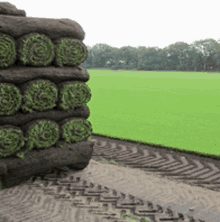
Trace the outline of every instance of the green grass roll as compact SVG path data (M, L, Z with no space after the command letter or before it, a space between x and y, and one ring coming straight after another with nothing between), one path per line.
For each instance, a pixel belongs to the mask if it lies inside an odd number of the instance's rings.
M15 113L20 108L22 101L22 95L20 89L14 85L9 83L0 83L0 115L11 115Z
M50 38L43 34L35 33L31 33L21 37L17 40L18 50L18 55L19 63L20 61L23 65L40 66L48 66L53 60L55 56L54 45Z
M55 47L55 52L56 56L55 57L54 64L60 67L63 67L64 65L71 66L76 66L82 63L87 59L88 55L88 51L86 45L81 41L77 39L67 38L61 38L54 41Z
M88 120L75 118L69 118L60 122L59 124L61 128L60 132L61 134L60 136L68 143L72 143L79 142L84 140L88 140L92 133L92 126L90 122Z
M68 81L66 82L65 82L58 84L59 93L58 106L60 108L63 110L68 110L73 109L76 107L80 107L86 105L91 99L91 91L89 87L84 83L77 81Z
M24 146L25 146L25 142L28 140L23 136L23 133L21 129L12 125L3 125L5 126L0 126L0 158L2 158L7 157L12 155L19 150Z
M26 153L27 153L34 148L39 149L44 149L49 148L57 142L60 136L59 125L54 121L43 119L39 119L30 122L23 127L22 127L25 132L25 137L28 139L26 145L25 149L21 150L21 152L17 153L18 158L23 158Z
M21 86L21 89L23 93L23 104L21 107L24 111L28 111L32 114L33 110L42 111L49 110L55 107L58 99L58 90L55 84L52 82L48 80L41 79L37 79L29 82Z
M1 33L0 34L0 68L7 68L15 63L15 62L17 58L16 43L15 38L14 40L11 36Z

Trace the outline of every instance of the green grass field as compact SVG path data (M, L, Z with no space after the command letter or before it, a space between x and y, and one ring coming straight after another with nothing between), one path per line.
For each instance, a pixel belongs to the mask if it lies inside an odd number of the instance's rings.
M216 73L214 74L190 72L186 73L182 72L147 72L127 71L115 72L108 70L88 70L91 79L87 83L92 92L92 99L88 104L91 113L88 119L92 124L94 134L115 138L123 139L140 143L168 147L170 149L208 155L209 156L218 156L220 159L220 75Z

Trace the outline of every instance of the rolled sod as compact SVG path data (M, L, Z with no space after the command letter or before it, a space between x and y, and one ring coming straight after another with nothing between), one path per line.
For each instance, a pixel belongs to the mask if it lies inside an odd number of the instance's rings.
M57 146L60 144L64 144L63 140L57 142L61 142L56 146L51 147L50 149L34 150L30 152L22 159L11 157L4 159L0 159L0 177L2 181L3 188L9 188L13 186L17 185L28 180L32 176L42 174L43 172L47 172L57 167L69 166L73 169L82 169L86 167L89 163L90 159L91 159L93 150L94 142L87 141L83 141L78 143L61 145L61 147Z
M33 33L28 34L23 36L18 39L17 38L18 52L18 59L23 65L38 66L48 66L53 60L55 56L54 45L50 38L49 39L46 35L33 32Z
M30 122L22 127L21 127L25 135L25 137L29 140L27 140L25 148L20 151L15 155L20 158L24 158L24 156L34 148L39 149L45 149L49 148L55 144L58 141L59 137L59 125L54 121L42 119L38 119L31 122Z
M89 138L92 134L92 127L91 123L87 120L79 118L69 118L59 122L60 128L60 138L64 139L66 143L73 143L77 142L82 141Z
M23 103L24 103L21 107L24 111L33 112L33 110L40 111L50 110L56 106L56 103L58 99L58 90L55 84L52 82L48 80L42 79L39 79L28 82L21 86L21 90L23 95Z
M17 49L16 42L14 38L8 35L1 33L0 34L0 68L7 68L11 66L16 63L17 57Z
M0 158L8 157L9 156L10 156L19 150L24 146L25 146L25 142L28 140L23 136L23 131L18 127L16 127L12 125L3 125L5 126L0 126ZM1 159L0 160L1 163Z
M53 63L56 66L63 67L64 65L71 66L76 66L82 63L87 59L88 55L88 51L86 45L81 41L77 39L67 38L61 38L54 41L55 47L55 51L56 55L54 60Z
M12 84L8 83L0 83L0 116L3 115L12 115L16 113L19 109L21 105L22 101L22 94L19 88L16 86Z
M69 82L65 82L58 84L59 93L58 100L58 108L62 109L63 110L68 110L78 107L86 105L91 99L91 97L92 97L90 88L84 83L77 81L67 81Z
M8 2L0 2L0 15L5 14L3 15L8 15L19 16L26 17L26 12L24 10L20 10L16 8L17 7L12 4Z
M0 69L0 82L9 82L14 84L18 84L18 85L26 83L28 81L34 80L38 78L48 79L56 84L59 84L60 82L67 81L73 81L78 80L84 82L85 82L89 81L90 77L90 76L87 70L81 66L71 67L59 68L53 67L55 66L43 67L31 67L21 66L15 65L17 66L10 67L6 69Z
M29 17L13 16L5 15L1 15L0 17L1 31L2 32L11 36L15 39L17 39L20 37L30 33L30 32L34 32L42 34L44 34L49 37L52 41L63 37L76 38L82 41L83 41L85 37L85 33L80 24L75 21L68 19L63 19L45 18Z

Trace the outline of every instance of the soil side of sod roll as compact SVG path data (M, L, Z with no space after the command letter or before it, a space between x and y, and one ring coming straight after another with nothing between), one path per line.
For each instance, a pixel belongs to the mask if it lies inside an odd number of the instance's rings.
M19 16L26 17L26 12L23 10L19 9L18 10L16 6L8 2L1 2L0 5L0 15L8 15Z
M57 122L67 118L74 117L83 118L88 119L90 115L90 110L88 106L86 105L87 106L78 107L71 110L68 110L64 111L56 109L45 111L39 112L41 111L34 111L31 113L29 113L25 114L21 113L21 108L19 112L20 113L15 114L12 116L5 116L7 115L0 116L0 125L10 124L13 125L22 127L23 126L27 123L33 120L40 119L44 119L53 120Z
M4 189L5 188L9 188L13 186L17 185L24 181L29 179L32 176L38 174L42 174L43 172L47 172L52 169L56 167L68 166L73 169L77 169L84 168L88 165L91 158L92 157L94 142L87 141L83 141L76 143L68 144L64 142L66 141L59 140L56 145L48 149L38 150L33 150L26 155L24 159L9 157L5 159L0 159L0 171Z
M0 82L10 82L11 84L15 84L18 86L29 81L41 78L43 79L47 79L51 81L56 84L59 84L60 82L67 81L74 81L78 80L79 81L86 82L90 80L90 76L88 72L84 67L80 65L75 67L63 67L65 68L51 66L45 67L31 67L19 65L14 65L14 66L4 69L0 69Z
M55 40L62 37L75 38L80 40L83 41L85 37L85 33L83 29L80 24L73 20L67 19L62 19L44 18L26 17L14 16L4 15L0 15L0 32L2 32L11 36L15 39L17 39L31 32L36 32L40 34L43 34L47 36L52 40Z

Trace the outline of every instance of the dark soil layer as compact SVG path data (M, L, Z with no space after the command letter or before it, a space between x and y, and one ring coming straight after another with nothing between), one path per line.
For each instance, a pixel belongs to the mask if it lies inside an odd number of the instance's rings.
M33 150L26 155L24 159L9 157L0 159L0 175L2 175L3 188L8 188L17 185L23 181L28 180L31 176L48 172L55 167L69 166L72 170L73 169L85 168L88 164L90 160L92 155L94 142L86 141L82 141L78 143L70 144L65 143L65 141L59 140L56 145L48 149L40 150Z
M72 117L76 117L88 119L90 115L90 111L88 107L89 106L83 106L81 107L77 107L71 110L64 111L60 110L53 109L51 110L39 112L38 111L34 111L31 113L27 113L25 114L20 112L12 116L8 116L4 115L5 116L0 116L0 125L9 124L22 127L25 124L33 120L40 119L44 119L53 120L57 122L58 122L64 119Z
M0 82L9 82L13 84L15 84L19 86L24 83L40 78L47 79L57 84L64 81L73 81L78 80L84 82L85 82L89 81L90 77L90 76L88 72L85 68L81 66L71 67L63 67L65 68L51 66L47 67L31 67L19 65L13 65L15 66L1 70L0 68Z
M72 20L68 19L61 19L43 18L29 17L15 16L5 15L1 15L0 18L0 32L2 32L11 36L16 39L20 37L30 33L31 32L36 32L40 34L44 34L48 36L51 40L53 40L64 37L75 38L80 40L83 41L85 37L85 33L81 26L76 22Z

